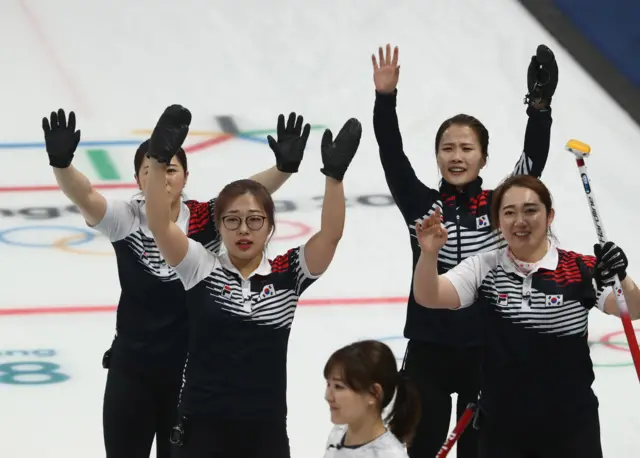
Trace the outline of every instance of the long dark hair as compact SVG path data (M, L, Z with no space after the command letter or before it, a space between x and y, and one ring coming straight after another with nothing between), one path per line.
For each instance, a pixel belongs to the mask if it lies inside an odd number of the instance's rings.
M328 378L333 371L337 370L341 373L343 382L355 392L376 394L373 389L376 383L382 388L382 393L379 399L379 408L381 413L391 402L395 395L395 399L392 409L384 420L388 425L391 432L403 443L409 444L414 436L416 427L421 415L419 394L412 382L407 378L403 371L398 371L396 359L391 349L384 343L374 340L363 340L348 345L334 352L328 360L324 369L324 377Z

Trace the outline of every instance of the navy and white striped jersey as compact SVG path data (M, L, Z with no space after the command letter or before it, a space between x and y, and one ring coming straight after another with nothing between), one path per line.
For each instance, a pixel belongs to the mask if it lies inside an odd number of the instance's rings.
M584 281L578 267L577 260L581 259L587 267L593 268L596 258L560 249L551 244L548 252L528 275L521 273L503 249L470 257L444 274L452 283L460 298L462 310L471 307L481 310L486 340L480 403L488 415L499 421L530 425L537 422L556 426L598 404L591 387L594 375L587 337L589 312L593 305L604 311L604 304L612 288L597 289L591 281Z
M187 353L188 337L188 323L185 305L186 293L175 271L163 259L147 225L144 197L129 200L108 200L105 217L93 228L108 238L114 248L117 262L121 293L117 311L116 335L112 344L111 365L146 366L181 370ZM203 243L207 249L217 252L220 246L220 238L213 219L213 200L206 202L186 201L182 203L177 224L190 237Z
M183 388L181 393L180 410L183 415L204 416L231 419L263 419L286 418L287 352L290 331L300 295L320 277L311 275L306 265L303 246L292 249L270 261L264 255L260 265L246 280L232 264L226 254L216 255L191 238L186 256L175 269L186 289L190 326L190 339L188 360L185 367Z
M481 177L467 185L464 190L459 191L443 180L439 189L431 189L419 180L404 151L396 110L396 93L384 95L376 92L374 112L374 128L385 177L391 193L407 225L412 252L412 273L419 258L420 250L414 226L439 208L449 235L448 241L439 254L439 272L443 273L470 256L504 247L505 243L499 234L490 228L490 208L493 191L483 189ZM409 296L404 336L410 339L461 347L481 344L481 330L477 327L478 313L474 307L455 314L447 310L425 309L414 301L412 280ZM546 164L550 145L551 109L539 110L529 107L527 113L529 117L525 134L524 148L511 174L527 174L540 177Z

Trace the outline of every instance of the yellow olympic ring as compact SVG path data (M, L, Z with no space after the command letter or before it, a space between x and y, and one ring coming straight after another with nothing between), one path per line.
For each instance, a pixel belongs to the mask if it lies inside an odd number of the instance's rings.
M101 256L113 256L115 252L104 252L82 249L77 247L69 244L75 241L80 240L86 237L83 233L64 237L58 239L53 242L53 246L56 248L69 253L84 255Z

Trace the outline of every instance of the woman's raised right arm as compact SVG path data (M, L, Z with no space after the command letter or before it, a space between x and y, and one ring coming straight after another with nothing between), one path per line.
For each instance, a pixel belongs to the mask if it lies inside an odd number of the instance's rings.
M106 212L107 204L106 199L97 191L93 187L88 178L79 171L72 165L65 168L53 168L56 180L61 190L78 208L83 217L89 226L96 226L104 217Z
M441 216L438 208L428 218L416 224L416 232L421 251L418 261L414 270L413 288L412 292L417 303L427 308L444 309L457 309L469 306L475 302L483 278L492 267L492 263L486 256L495 256L495 252L472 256L467 258L444 274L438 275L437 261L438 253L448 238L448 232L441 223Z
M52 111L48 120L45 116L42 121L42 126L44 133L46 150L58 184L62 191L78 208L87 223L91 226L97 225L103 218L106 212L107 203L105 198L95 190L88 179L71 164L76 149L80 140L80 131L75 129L76 125L75 113L71 111L67 122L66 115L63 109L59 109L57 113Z
M396 109L397 84L399 76L398 49L395 47L392 58L390 45L386 45L386 55L382 48L379 48L379 63L373 54L372 59L376 92L373 118L374 132L379 148L380 159L384 170L386 180L391 193L400 210L406 219L413 220L421 209L414 209L415 204L424 205L421 195L430 190L418 178L409 160L404 151Z

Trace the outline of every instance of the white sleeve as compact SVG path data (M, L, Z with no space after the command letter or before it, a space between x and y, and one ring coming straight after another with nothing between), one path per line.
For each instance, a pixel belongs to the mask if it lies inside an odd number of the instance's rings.
M445 277L451 282L459 296L460 302L460 308L464 308L470 306L476 301L478 294L478 290L484 278L493 266L492 259L494 262L497 255L497 251L473 256L467 258L444 274Z
M596 290L596 307L602 311L606 313L605 304L607 299L611 294L615 294L613 287L609 286L604 288Z
M305 252L305 246L303 245L291 251L290 252L290 263L293 268L293 272L296 282L295 291L300 295L312 284L322 276L320 275L315 275L311 274L306 263Z
M105 214L100 222L94 226L89 226L108 237L111 243L123 239L136 230L140 224L140 215L139 208L134 201L112 200L107 200Z
M219 261L218 256L207 249L200 243L190 238L188 240L188 249L186 254L182 261L174 268L186 290L191 289L208 276L213 270L219 266Z

